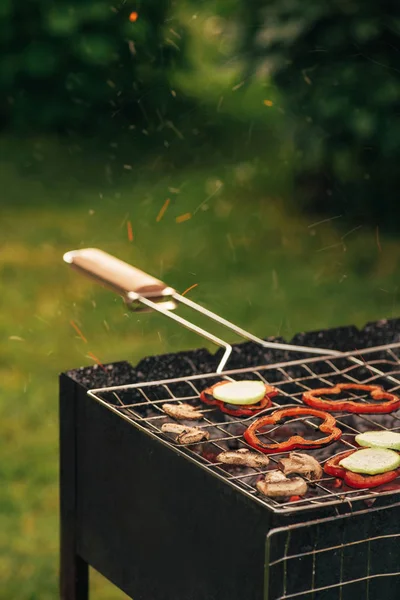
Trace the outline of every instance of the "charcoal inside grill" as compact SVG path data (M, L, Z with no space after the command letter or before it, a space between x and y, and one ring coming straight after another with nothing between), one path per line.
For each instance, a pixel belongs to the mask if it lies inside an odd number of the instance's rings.
M144 359L135 367L125 361L105 366L106 372L97 365L79 368L67 373L70 377L88 389L126 385L139 382L162 380L169 377L174 378L185 377L199 373L213 373L218 362L217 357L202 347L195 350L173 354L149 357ZM384 319L377 322L368 323L363 329L359 330L353 326L336 328L321 331L296 334L291 341L276 337L265 338L266 340L314 347L329 348L345 351L354 351L361 348L373 347L387 344L388 340L394 343L400 340L400 319ZM271 364L296 358L303 359L304 355L295 356L291 351L290 356L281 350L267 350L252 342L245 342L233 346L232 362L228 366L239 369L251 366ZM400 356L399 348L391 350L395 355ZM382 357L387 359L386 353L382 350Z

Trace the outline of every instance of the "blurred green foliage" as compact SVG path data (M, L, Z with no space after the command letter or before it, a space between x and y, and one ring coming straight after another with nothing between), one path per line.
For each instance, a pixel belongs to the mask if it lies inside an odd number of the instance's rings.
M176 30L173 36L165 26L170 8L170 0L140 0L111 3L107 0L31 0L27 3L0 0L0 48L2 59L0 66L0 118L2 123L25 132L27 128L62 129L92 128L99 125L105 128L104 118L125 114L131 117L139 113L150 121L157 106L158 114L163 114L171 97L168 81L169 69L180 54L183 36ZM137 18L130 18L131 13L136 13Z
M361 218L366 216L379 220L384 208L400 210L400 204L393 198L400 182L398 167L400 156L400 76L399 63L400 41L400 4L392 0L331 0L324 2L317 0L254 0L251 7L252 33L252 68L255 62L266 61L275 81L283 93L287 114L293 118L297 153L294 163L308 200L331 209L349 210Z

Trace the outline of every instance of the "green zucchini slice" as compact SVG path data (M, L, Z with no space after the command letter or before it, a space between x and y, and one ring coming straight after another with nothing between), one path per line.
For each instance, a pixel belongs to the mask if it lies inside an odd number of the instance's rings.
M342 460L339 464L342 467L353 472L368 475L376 475L397 469L400 465L400 455L392 450L377 448L367 448L355 452Z
M266 393L266 388L264 383L260 381L247 380L243 381L232 382L215 387L213 394L214 398L220 401L234 405L251 405L256 404L262 400Z
M400 433L383 430L379 430L377 431L371 431L365 432L356 436L355 440L359 445L364 447L381 448L400 450Z

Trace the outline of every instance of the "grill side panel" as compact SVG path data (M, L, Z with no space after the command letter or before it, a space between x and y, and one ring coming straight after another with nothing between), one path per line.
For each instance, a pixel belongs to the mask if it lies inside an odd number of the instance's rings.
M77 468L76 485L77 507L77 551L81 557L136 600L224 600L263 600L265 539L272 516L268 510L242 495L190 461L174 452L93 400L82 388L77 405Z
M380 509L353 515L319 520L304 525L271 530L267 537L266 567L266 600L294 599L299 600L353 600L357 598L369 600L398 600L400 594L400 505L395 505L390 508Z

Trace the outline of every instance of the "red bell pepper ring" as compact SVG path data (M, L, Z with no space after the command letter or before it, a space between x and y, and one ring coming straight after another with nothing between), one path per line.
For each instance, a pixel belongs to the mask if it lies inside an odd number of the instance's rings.
M319 448L339 439L342 435L342 431L336 427L336 421L333 416L325 412L304 407L293 407L275 411L267 416L261 417L255 421L248 427L244 433L245 440L254 448L265 454L286 452L296 449L315 448ZM322 422L318 427L321 432L329 434L325 437L317 440L308 440L299 435L295 435L284 441L279 443L266 444L259 439L257 435L264 426L276 424L284 418L291 416L295 417L304 416L304 417L311 416L320 418Z
M400 469L398 469L375 475L364 475L359 473L355 473L346 469L339 464L343 459L357 451L358 450L353 450L337 455L327 461L324 466L324 472L329 475L341 479L350 487L358 489L373 488L390 482L397 478L400 474Z
M271 398L279 394L279 390L273 386L265 385L265 395L258 404L250 405L234 405L238 408L232 408L234 407L213 397L213 392L216 387L230 383L229 381L221 381L203 391L200 395L200 400L204 403L212 406L216 406L224 413L234 416L252 416L267 408L272 406Z
M382 387L377 385L368 385L348 383L342 383L329 388L321 388L308 391L304 393L302 398L304 403L311 407L332 412L340 411L361 414L390 413L400 408L400 397L394 394L384 391ZM342 400L344 401L327 400L321 397L325 395L337 395L346 390L360 390L369 392L372 399L378 401L385 401L378 403L364 403L354 400Z

